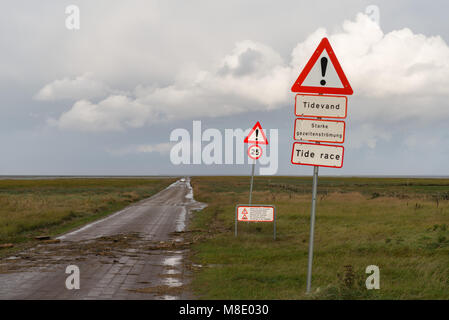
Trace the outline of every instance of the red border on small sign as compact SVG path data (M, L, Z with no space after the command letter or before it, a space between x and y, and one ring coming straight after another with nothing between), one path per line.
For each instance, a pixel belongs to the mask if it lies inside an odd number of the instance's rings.
M255 144L256 145L252 145L248 148L247 153L250 158L254 160L256 160L260 158L262 156L263 152L262 148L259 145ZM255 158L253 158L250 154L250 149L254 148L255 147L256 147L260 149L260 153L259 157Z
M344 143L345 139L345 132L346 126L345 121L331 120L314 119L306 118L302 118L300 117L295 119L294 130L293 139L296 140L302 140L315 142L319 142L338 143ZM303 139L297 139L295 138L296 134L296 126L297 120L312 121L331 122L337 122L343 123L343 140L338 142L336 141L321 140Z
M320 144L312 143L298 142L294 142L292 148L291 159L291 163L295 165L300 165L317 166L322 167L337 168L341 168L343 167L344 155L344 147L339 145ZM338 166L331 166L315 164L298 163L294 163L293 161L293 157L294 149L296 144L318 145L322 146L326 146L338 148L342 148L342 153L341 166L337 167Z
M296 112L297 96L309 96L328 97L333 97L344 98L345 100L345 113L344 117L320 116L322 117L320 118L342 119L345 119L347 116L347 111L348 99L346 96L336 95L326 95L310 94L306 94L300 93L295 95L294 114L299 117L310 117L315 118L321 117L319 116L315 115L297 114Z
M267 206L269 205L264 206L260 206L244 205L239 205L241 206L237 206L237 221L244 222L273 222L274 220L274 210L275 210L274 206ZM270 220L239 220L238 210L242 207L253 208L272 208L272 214L273 212L272 219Z

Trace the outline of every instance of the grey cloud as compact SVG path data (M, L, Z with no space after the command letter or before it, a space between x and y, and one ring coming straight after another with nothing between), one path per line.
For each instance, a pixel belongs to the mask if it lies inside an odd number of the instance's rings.
M175 173L244 174L249 171L244 167L172 167L160 152L137 152L136 146L153 146L166 143L171 129L177 127L190 127L192 119L202 119L206 125L219 127L250 126L256 117L271 127L286 129L280 133L280 174L310 174L310 169L289 165L288 156L291 146L293 95L288 90L322 35L328 34L356 94L350 97L346 162L342 171L323 169L322 173L448 173L445 163L449 154L446 143L448 114L447 102L447 43L449 31L446 15L447 4L444 0L424 4L419 1L378 1L381 18L380 32L367 22L357 22L355 13L364 11L369 2L352 1L336 2L285 1L281 4L271 1L232 1L220 2L198 1L196 5L183 1L76 1L81 10L81 30L75 34L64 28L66 3L59 1L34 2L20 0L3 4L0 14L0 44L3 50L0 65L1 110L0 131L3 151L0 163L1 173L102 173L106 174ZM73 81L89 72L96 85L79 86ZM119 157L105 151L105 145L112 150L133 150ZM32 100L45 87L49 88L44 100ZM426 152L419 152L428 139L436 142L426 145ZM386 40L397 43L395 47L384 45ZM379 58L389 69L380 69ZM63 83L64 90L57 89Z

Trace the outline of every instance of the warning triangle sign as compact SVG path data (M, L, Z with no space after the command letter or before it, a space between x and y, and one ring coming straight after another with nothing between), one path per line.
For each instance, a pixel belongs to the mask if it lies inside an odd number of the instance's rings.
M247 208L245 208L242 213L242 218L240 219L245 220L249 219L248 218L247 215L248 213L246 209Z
M315 51L296 80L291 89L292 92L313 93L341 94L348 95L352 95L353 91L346 77L334 52L327 38L323 38Z
M248 135L244 140L244 143L267 144L266 145L269 143L262 128L259 122L257 122Z

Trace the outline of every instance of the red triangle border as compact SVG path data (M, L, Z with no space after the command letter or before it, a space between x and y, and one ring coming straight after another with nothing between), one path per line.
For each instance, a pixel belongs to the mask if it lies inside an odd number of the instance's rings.
M244 143L251 143L260 144L264 144L268 145L269 144L263 129L262 128L260 122L258 121L254 126L245 139L244 138ZM255 130L256 128L260 128L259 129L264 139L264 141L249 141L249 138Z
M315 51L307 63L297 79L291 89L292 92L311 93L336 94L353 95L353 90L347 79L335 54L327 38L323 38ZM304 81L309 73L321 54L326 48L330 59L344 87L344 88L327 87L309 86L302 86L303 81Z

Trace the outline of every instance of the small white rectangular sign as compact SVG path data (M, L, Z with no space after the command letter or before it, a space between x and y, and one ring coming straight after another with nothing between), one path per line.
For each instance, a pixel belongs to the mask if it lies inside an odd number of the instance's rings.
M344 148L341 146L307 143L295 142L293 145L291 161L292 164L317 166L339 168L343 167Z
M324 95L302 94L297 94L295 98L295 112L296 116L313 117L338 118L346 118L347 112L347 97L345 96Z
M345 121L327 120L320 120L301 118L297 118L295 122L294 139L299 140L322 142L344 143L345 135Z
M259 222L272 222L274 219L274 206L263 206L259 205L255 206L243 205L237 207L237 217L238 221Z

